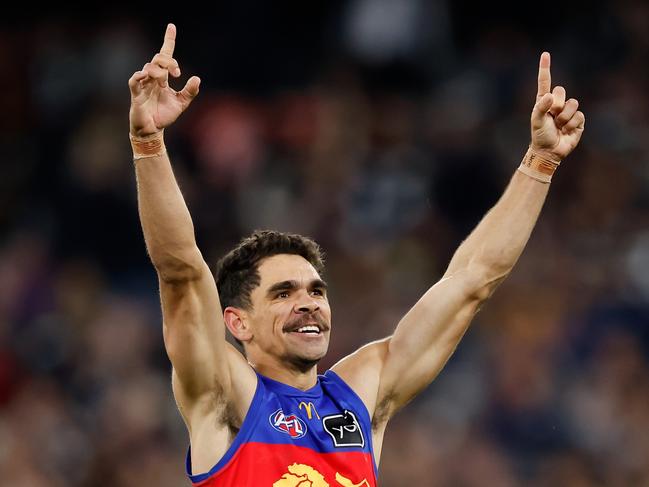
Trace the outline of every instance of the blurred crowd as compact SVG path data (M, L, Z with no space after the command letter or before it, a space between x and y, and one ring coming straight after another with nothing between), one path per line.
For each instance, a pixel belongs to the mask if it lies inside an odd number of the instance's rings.
M583 141L556 174L540 220L514 272L479 313L454 356L430 387L395 417L387 431L379 475L381 486L649 486L649 53L649 4L643 1L571 3L532 12L467 1L363 0L321 2L227 2L190 14L96 12L92 19L62 15L3 22L0 28L1 87L0 163L0 485L28 487L167 487L189 485L183 469L188 439L170 389L170 366L163 347L156 275L148 260L138 220L136 192L128 136L128 78L158 51L167 21L178 25L176 56L186 79L194 73L202 78L201 94L166 134L167 147L193 219L200 248L210 264L253 229L270 228L314 237L326 251L334 326L330 350L321 371L365 342L390 334L401 316L442 274L455 249L502 193L529 144L529 115L534 102L538 58L542 50L551 51L553 81L579 100L587 119Z

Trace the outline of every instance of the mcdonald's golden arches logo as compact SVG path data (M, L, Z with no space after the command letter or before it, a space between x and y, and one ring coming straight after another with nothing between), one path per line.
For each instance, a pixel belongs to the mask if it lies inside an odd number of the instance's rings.
M304 410L306 411L308 419L311 420L313 417L313 413L314 413L318 420L320 417L313 403L309 401L310 402L300 401L298 408L301 410L304 406Z

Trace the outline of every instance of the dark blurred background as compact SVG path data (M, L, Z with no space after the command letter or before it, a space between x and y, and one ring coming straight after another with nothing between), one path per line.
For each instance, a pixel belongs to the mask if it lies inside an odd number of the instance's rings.
M388 429L380 471L381 486L649 486L649 3L642 1L595 1L512 7L470 1L370 0L287 2L245 0L208 6L175 5L173 12L148 6L137 11L104 6L71 13L42 11L37 18L5 11L0 33L0 485L33 487L188 486L183 469L188 438L170 392L170 366L163 349L156 276L147 258L137 214L135 186L128 137L129 77L159 50L167 21L178 25L176 54L184 74L177 88L193 73L202 77L201 93L189 110L166 133L167 146L195 224L199 246L211 264L251 229L270 228L307 234L321 243L327 254L335 326L330 350L321 371L368 340L386 336L420 295L441 276L453 252L502 192L529 144L529 116L535 98L538 57L543 50L551 51L553 81L579 100L588 120L581 145L558 169L542 216L515 270L478 315L457 352L436 381L396 417Z

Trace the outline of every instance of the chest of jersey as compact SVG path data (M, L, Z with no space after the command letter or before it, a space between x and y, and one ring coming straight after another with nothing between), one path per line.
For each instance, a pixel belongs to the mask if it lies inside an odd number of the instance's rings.
M206 474L189 476L194 485L204 487L220 486L291 487L311 486L316 487L350 487L355 486L372 487L376 485L376 476L371 443L371 427L368 413L361 401L341 379L331 372L327 372L313 389L302 391L259 375L257 391L241 428L231 447L218 464Z

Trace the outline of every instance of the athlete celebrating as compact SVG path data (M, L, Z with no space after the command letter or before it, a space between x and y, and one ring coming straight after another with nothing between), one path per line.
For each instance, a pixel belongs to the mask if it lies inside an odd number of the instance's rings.
M168 76L180 77L180 68L173 56L177 28L169 23L160 52L131 77L130 137L134 154L140 217L149 254L158 274L163 312L163 339L173 367L172 384L177 405L189 431L191 447L187 457L187 471L193 484L203 486L375 486L384 430L391 417L435 378L454 350L477 311L511 271L528 240L548 192L552 175L563 159L577 146L584 128L584 115L560 85L551 90L550 55L544 52L540 58L537 95L531 118L531 144L501 198L456 251L443 277L427 291L398 324L392 336L365 345L320 376L316 364L326 354L332 327L321 253L316 243L302 236L269 231L254 232L219 262L215 280L197 247L191 218L175 179L163 139L163 130L174 122L198 94L200 79L192 76L178 93L168 85ZM243 345L244 355L226 341L226 328Z

